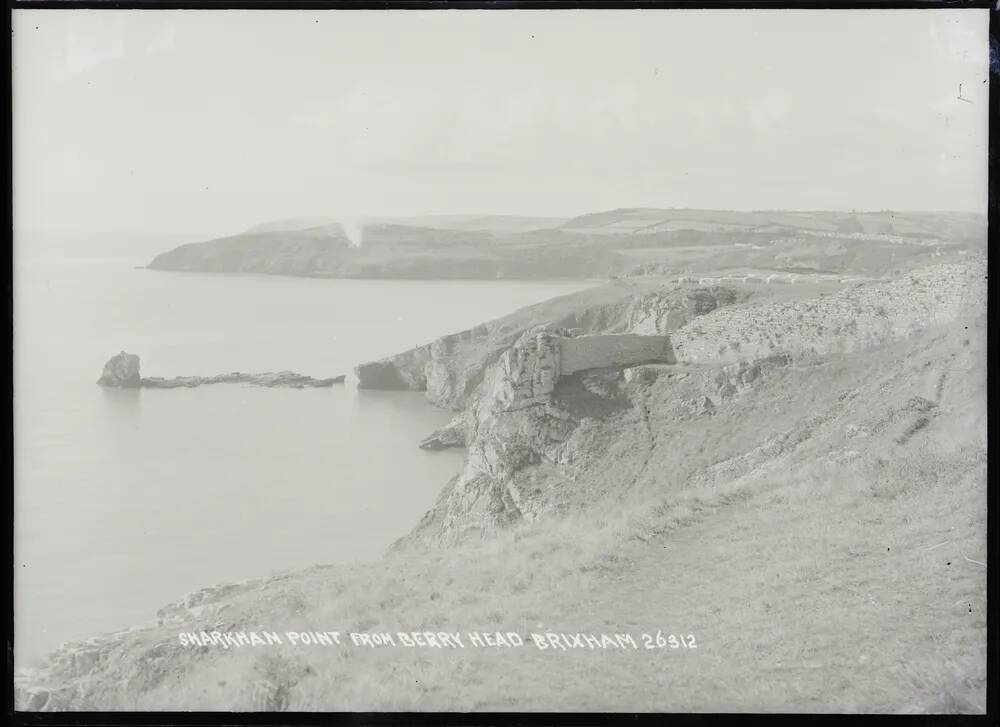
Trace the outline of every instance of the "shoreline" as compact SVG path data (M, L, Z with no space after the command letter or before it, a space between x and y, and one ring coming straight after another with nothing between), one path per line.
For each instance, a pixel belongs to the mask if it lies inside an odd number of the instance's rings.
M644 289L642 282L630 288L627 295L598 293L596 307L580 309L580 299L593 298L595 288L529 307L536 309L526 317L523 310L469 330L476 334L446 336L421 348L436 350L438 355L423 362L409 351L390 358L414 361L416 367L429 366L428 382L423 384L429 403L440 409L440 400L446 400L473 419L466 434L466 468L442 489L437 503L407 535L369 564L313 566L263 578L205 587L161 608L156 623L81 641L71 641L41 659L39 668L19 672L20 701L44 709L64 698L52 696L51 681L61 669L72 682L71 674L89 674L113 654L131 660L128 644L152 637L166 658L196 670L202 655L207 665L220 657L216 652L187 651L185 656L161 639L176 629L212 632L211 624L234 608L234 613L270 614L276 626L285 610L278 605L287 589L300 582L309 610L325 608L318 592L336 593L335 582L353 583L361 603L370 599L361 595L387 578L406 580L406 573L434 572L441 559L478 562L494 543L523 558L518 533L525 533L526 541L550 544L542 547L556 550L567 548L559 523L565 498L578 498L575 513L592 535L606 531L588 519L603 497L587 495L588 490L609 476L633 478L629 499L640 497L642 483L656 472L653 459L671 455L657 452L656 441L667 434L653 435L652 446L641 443L647 429L665 428L680 448L683 438L703 436L696 434L700 426L706 433L728 420L729 426L746 428L747 444L733 441L731 460L712 463L710 459L689 471L688 487L699 493L691 503L706 505L678 505L688 515L671 515L664 534L712 526L707 513L728 511L730 492L749 492L754 499L768 498L768 490L760 491L746 473L772 478L790 463L799 471L827 460L814 455L796 454L826 431L825 417L842 424L853 415L851 398L831 399L829 413L803 419L786 431L779 431L780 420L768 424L774 436L755 448L747 446L760 434L747 427L745 407L767 407L767 397L755 392L810 386L809 366L838 368L856 361L892 377L884 362L910 350L914 371L922 357L936 366L942 351L961 351L960 334L949 328L949 322L969 313L964 301L975 301L976 264L922 268L898 280L871 282L798 303L717 291L695 298L699 287ZM562 375L557 364L553 380L524 394L524 383L514 375L513 360L521 361L525 371L543 371L547 365L539 352L538 363L532 363L534 342L541 332L589 346L607 339L605 331L617 332L622 325L646 332L652 326L671 338L673 355L686 365L657 364L648 361L614 362L587 358L600 364L578 372L573 365ZM869 455L861 452L878 452L875 442L902 442L893 446L912 446L907 441L929 426L944 426L961 412L948 413L935 404L944 384L928 381L925 398L914 403L887 405L885 416L900 418L884 431L873 430L872 439L840 450L838 467L863 467L856 470L863 482ZM785 344L794 346L790 353L808 367L793 366L757 341L745 339L742 346L715 351L714 337L746 329L744 315L764 321L761 311L767 310L771 327L760 340L772 340L775 331L798 330L797 336ZM855 320L859 304L903 307L856 321L856 333L831 333L826 340L837 342L831 349L810 341L803 331L816 324L819 331L835 327L836 315ZM645 541L662 537L654 527L645 537L618 544L610 530L589 545L576 544L603 563L605 547L645 557ZM975 482L979 459L958 460L943 450L939 466L966 468ZM524 592L515 589L518 577L510 571L494 588L513 586L519 599L551 591L542 585ZM654 391L670 395L644 415L635 402L647 401ZM591 326L590 331L564 328L565 316ZM860 368L840 395L851 394L850 386L865 386ZM604 440L581 439L573 448L575 438L596 427ZM578 495L559 482L590 482ZM347 618L360 633L369 620L359 615ZM524 486L536 479L550 488L533 493ZM957 291L954 306L937 298L945 291ZM341 627L337 620L316 614L315 627L325 622ZM272 607L257 603L254 593L268 594ZM509 403L528 395L526 409ZM813 397L832 397L837 391L809 393ZM974 439L961 452L978 452ZM691 434L681 435L677 426L694 427ZM967 275L969 280L957 286L954 275ZM472 623L450 624L461 630L472 628ZM447 368L435 379L433 365ZM902 378L892 385L906 391ZM701 310L681 317L676 311ZM913 318L912 325L904 321L906 312ZM510 450L510 441L525 449ZM392 626L407 632L407 623ZM616 457L622 464L608 470ZM904 466L904 461L892 461L892 467ZM392 610L376 610L385 618ZM668 412L678 423L662 418ZM921 309L920 300L934 301ZM549 623L558 631L570 630ZM579 625L581 632L589 630L586 624Z
M591 282L597 285L605 283L618 278L598 275L590 276L509 277L472 276L466 277L453 276L449 277L382 276L368 275L340 275L321 273L301 273L250 271L223 271L192 268L188 269L158 268L146 265L132 267L157 273L196 274L200 276L231 277L283 278L352 281L377 281L445 284L452 283L492 283L508 285L512 284L565 283L586 283Z

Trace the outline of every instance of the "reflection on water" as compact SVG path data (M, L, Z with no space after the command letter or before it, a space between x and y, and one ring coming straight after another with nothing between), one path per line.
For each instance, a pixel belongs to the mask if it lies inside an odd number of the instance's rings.
M109 420L131 422L137 417L140 410L142 390L126 388L119 389L113 388L97 387L110 412Z

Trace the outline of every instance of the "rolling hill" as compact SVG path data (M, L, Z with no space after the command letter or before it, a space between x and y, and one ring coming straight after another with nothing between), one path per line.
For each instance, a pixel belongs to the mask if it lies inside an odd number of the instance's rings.
M950 258L985 246L985 219L980 216L951 213L742 212L697 210L622 209L585 215L559 224L560 219L465 215L366 221L357 234L348 235L341 223L322 218L268 222L240 234L181 246L157 256L148 267L155 270L247 273L350 278L499 279L591 278L640 274L681 275L733 269L764 272L818 272L876 277L900 272L928 262L931 256Z

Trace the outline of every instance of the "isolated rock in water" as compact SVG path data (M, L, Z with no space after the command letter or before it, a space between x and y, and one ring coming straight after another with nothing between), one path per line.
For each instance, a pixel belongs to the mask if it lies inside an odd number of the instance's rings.
M101 376L97 383L105 387L137 388L141 385L140 370L140 360L139 356L122 351L117 355L111 358L105 365Z

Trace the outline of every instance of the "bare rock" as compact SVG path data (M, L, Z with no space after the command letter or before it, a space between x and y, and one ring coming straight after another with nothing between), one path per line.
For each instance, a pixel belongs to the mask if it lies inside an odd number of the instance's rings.
M224 383L242 383L271 388L283 387L300 388L311 388L330 387L334 384L344 382L345 375L328 378L319 379L289 371L253 373L235 372L206 377L196 376L184 376L167 379L162 377L149 377L141 379L141 386L148 388L193 388L197 386Z
M345 375L319 379L289 371L258 373L234 372L205 377L201 376L182 376L170 378L140 376L140 357L122 351L106 363L101 377L97 383L102 386L124 388L193 388L202 385L224 383L247 383L258 386L304 388L328 387L345 381Z
M464 413L453 418L446 426L436 430L421 441L419 447L430 450L440 450L455 447L464 447L466 443L466 435L467 423Z
M424 392L429 401L439 407L459 411L476 399L489 369L517 345L526 358L520 362L509 356L504 365L521 371L507 370L510 376L521 380L521 389L555 384L544 371L548 364L545 351L539 364L537 352L530 352L524 336L531 338L542 332L561 337L568 353L566 373L599 365L602 357L617 358L615 349L637 344L652 347L646 357L632 351L632 363L669 359L673 354L659 348L652 337L664 336L694 318L741 301L746 296L728 288L716 287L691 290L648 283L643 285L621 284L600 286L526 307L501 318L435 340L399 354L357 366L355 370L359 389L405 389ZM592 334L606 334L610 336L600 345L595 344ZM539 365L539 381L533 381L535 363ZM619 334L635 334L631 338Z
M123 388L137 388L141 385L140 370L140 360L139 356L122 351L117 355L111 358L105 365L101 376L97 382L100 386Z
M359 389L400 390L424 391L427 385L425 367L430 358L430 346L421 346L398 355L356 366L354 371L357 378Z

